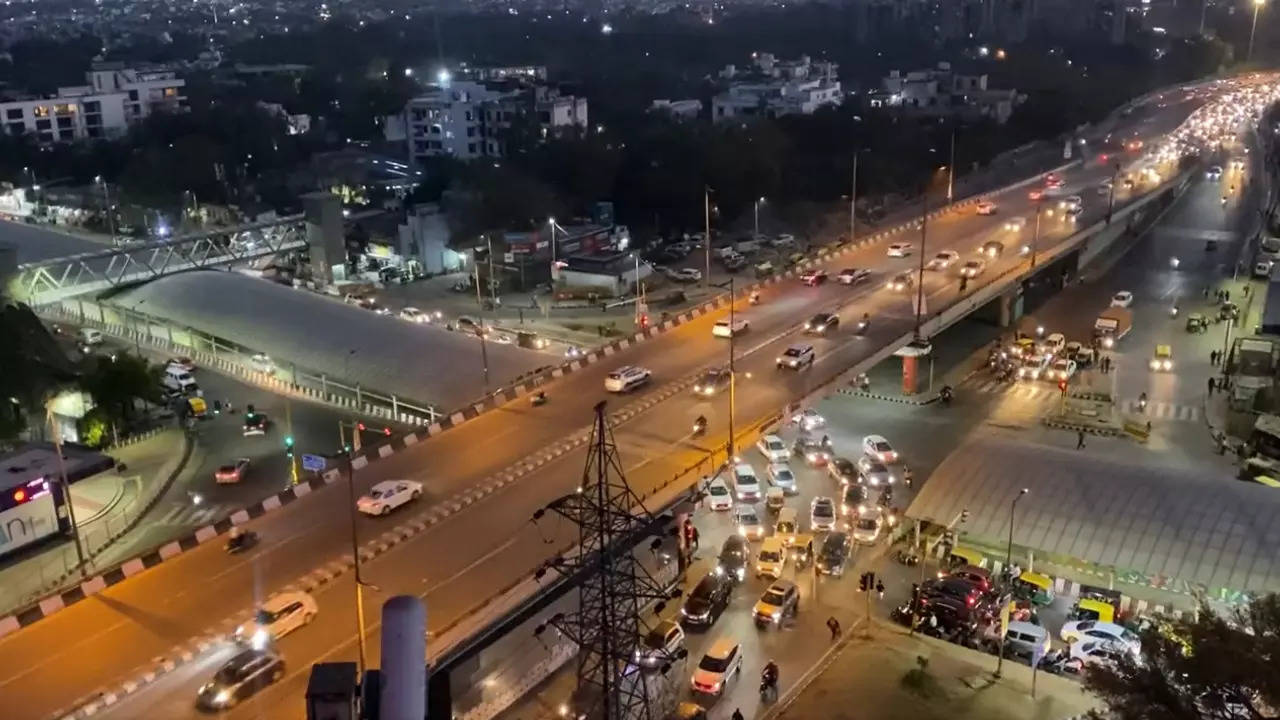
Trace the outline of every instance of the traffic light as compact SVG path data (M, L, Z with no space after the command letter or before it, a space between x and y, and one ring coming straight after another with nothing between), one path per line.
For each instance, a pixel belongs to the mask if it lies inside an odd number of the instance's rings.
M876 586L875 574L869 571L864 573L860 576L859 583L859 589L863 592L868 592Z
M291 436L287 436L284 438L285 452L288 457L292 458L294 454L294 438Z

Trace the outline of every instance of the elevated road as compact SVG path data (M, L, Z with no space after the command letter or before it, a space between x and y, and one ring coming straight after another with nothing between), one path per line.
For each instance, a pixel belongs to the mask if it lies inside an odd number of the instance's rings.
M618 427L617 438L631 483L643 493L662 486L725 440L727 404L722 395L710 402L691 396L688 387L695 372L726 360L727 342L711 337L710 328L724 311L698 319L549 385L550 403L537 409L521 402L493 411L409 450L384 459L357 474L357 491L386 478L414 477L425 481L428 493L415 507L383 520L359 519L361 538L389 545L388 531L421 515L429 521L366 564L367 579L380 588L371 601L396 593L422 594L429 601L429 627L437 632L538 565L574 535L568 528L527 522L534 509L577 485L583 463L582 449L563 444L584 430L607 373L623 364L640 364L654 371L653 385L611 403L631 420ZM195 638L228 630L254 602L342 556L349 549L347 494L340 489L329 489L254 522L264 541L257 552L232 559L211 542L0 640L0 691L20 718L44 718L101 689L133 679L157 657L174 657ZM794 282L770 286L760 307L738 309L751 320L751 330L738 341L739 425L768 415L840 371L867 358L912 327L911 295L883 289L887 276L916 267L918 258L886 258L882 245L850 252L826 263L833 275L843 267L874 268L872 282L851 288L833 283L809 288ZM280 643L290 667L287 678L228 715L232 717L301 717L306 670L313 661L355 657L351 577L342 575L316 592L321 620ZM1010 251L970 285L975 287L1024 261L1002 224L1010 217L1032 212L1025 188L1000 196L1000 213L992 218L957 211L929 224L928 256L946 247L970 258L986 240L1003 237ZM227 651L216 646L116 706L117 717L184 717L192 713L193 690ZM815 367L801 372L775 371L774 356L795 339L801 322L817 311L839 309L845 325L830 337L809 339L818 353ZM1064 193L1085 195L1083 226L1105 215L1105 203L1092 189L1113 170L1094 159L1064 175ZM1126 121L1148 139L1171 129L1200 101L1161 101L1136 110ZM954 298L957 279L948 274L927 273L925 289L929 299ZM1070 235L1072 227L1047 223L1041 227L1040 250L1046 250ZM554 451L559 453L513 480L502 474L523 460ZM690 442L687 428L697 414L708 415L712 436ZM850 326L865 312L875 317L867 337L855 336ZM896 238L920 245L919 235ZM376 625L367 629L376 644Z

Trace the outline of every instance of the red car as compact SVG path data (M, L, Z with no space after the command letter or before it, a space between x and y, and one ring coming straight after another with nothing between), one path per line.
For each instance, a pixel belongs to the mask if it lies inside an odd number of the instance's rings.
M249 458L239 458L233 462L220 466L215 473L215 480L217 484L228 484L241 482L244 478L250 463Z
M1029 194L1029 199L1036 201L1041 200L1044 195L1044 191L1038 188L1030 191Z
M825 282L828 278L827 270L817 269L808 271L800 276L802 283L808 286L816 286Z

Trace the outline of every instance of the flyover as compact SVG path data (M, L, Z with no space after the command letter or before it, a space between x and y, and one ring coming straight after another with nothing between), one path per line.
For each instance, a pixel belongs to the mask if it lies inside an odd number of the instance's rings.
M540 409L509 403L423 443L387 445L388 456L361 471L356 480L358 490L385 477L418 477L427 484L426 508L387 524L361 518L358 529L368 542L365 575L387 594L407 592L428 597L432 633L439 633L463 618L477 618L474 598L489 598L538 566L568 533L566 528L530 528L527 518L548 499L573 488L583 463L579 435L599 394L604 374L623 363L651 367L658 382L627 401L618 415L627 422L643 414L645 423L622 423L616 432L630 480L641 493L669 485L726 438L726 408L685 395L697 370L725 358L726 346L710 337L710 327L722 311L694 319L629 350L554 381L547 388L552 401ZM350 540L329 529L347 523L345 493L330 491L254 521L266 541L260 554L230 560L210 544L201 545L0 640L0 689L34 717L42 717L79 695L127 681L155 657L181 657L190 641L230 626L252 598L294 584L312 585L316 570L337 558L333 578L315 590L325 622L284 639L281 646L295 669L322 658L353 656L351 585L342 557ZM897 341L915 324L909 298L879 289L875 287L773 285L765 289L764 305L749 310L753 329L738 345L739 370L744 373L738 406L739 418L766 418ZM772 357L793 338L798 321L818 310L838 308L848 319L869 311L876 318L866 338L847 333L812 340L819 357L816 367L803 373L776 373ZM966 255L1002 232L1003 218L1030 211L1024 192L1016 188L1000 195L1003 216L991 220L958 210L929 223L929 252L946 247ZM136 696L141 704L183 714L217 647L216 643ZM835 272L844 266L873 267L887 275L914 267L915 258L885 260L880 243L867 243L825 260L823 266ZM278 706L281 717L295 717L305 677L295 673L262 694L259 709ZM1112 171L1092 162L1064 173L1069 192L1094 186ZM955 281L930 274L924 288L931 303L940 304L955 293ZM1176 102L1154 114L1153 135L1169 130L1189 108ZM687 436L688 421L699 412L710 417L714 436L692 442ZM1058 245L1074 234L1065 226L1041 231L1042 252ZM1006 272L1025 260L1008 255L987 272L1007 284ZM30 679L56 667L63 681L58 689ZM1103 214L1096 201L1087 204L1085 225ZM254 708L247 706L232 717L253 717Z

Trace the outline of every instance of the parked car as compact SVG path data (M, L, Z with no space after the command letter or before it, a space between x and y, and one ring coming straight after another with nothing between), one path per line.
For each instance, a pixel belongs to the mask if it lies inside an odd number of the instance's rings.
M678 622L670 620L661 620L645 636L642 640L639 659L641 666L650 669L656 668L677 658L685 643L685 632Z

